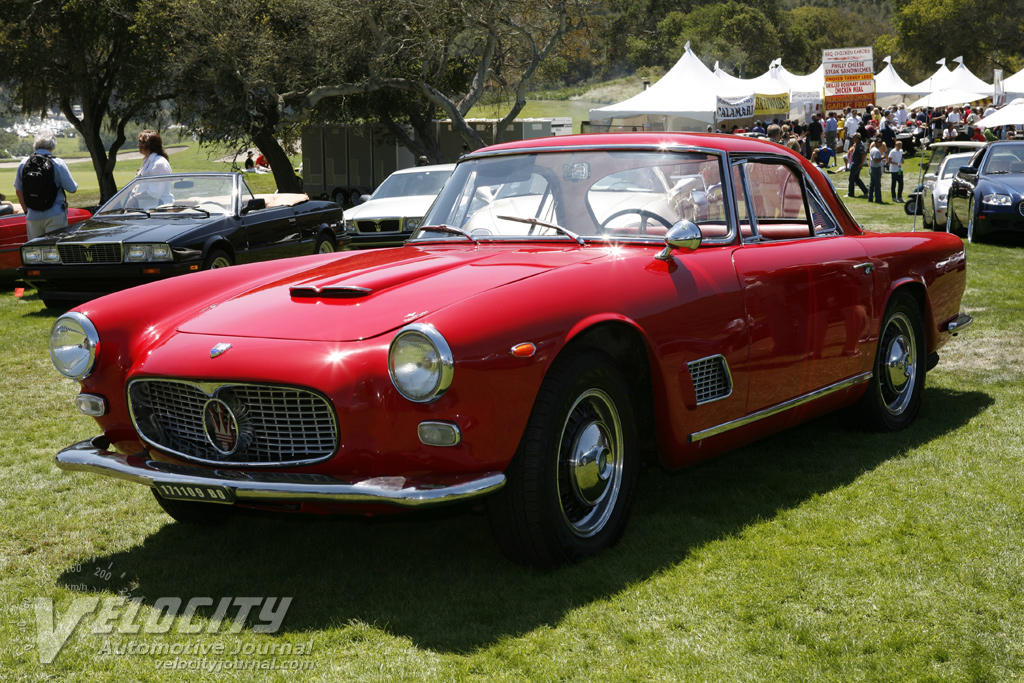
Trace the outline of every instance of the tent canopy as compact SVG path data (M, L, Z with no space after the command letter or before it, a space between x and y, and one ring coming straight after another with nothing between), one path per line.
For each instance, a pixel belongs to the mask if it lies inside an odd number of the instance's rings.
M943 107L958 106L966 103L980 101L991 97L991 93L987 94L968 91L952 88L947 88L929 94L907 105L907 108L912 109L920 107Z
M1019 98L990 115L982 119L978 122L978 126L990 128L1007 125L1012 125L1017 126L1024 125L1024 98Z
M909 85L900 77L891 63L891 56L887 56L883 61L886 65L875 77L875 94L876 102L879 106L888 107L910 99L917 99L929 93L926 91Z

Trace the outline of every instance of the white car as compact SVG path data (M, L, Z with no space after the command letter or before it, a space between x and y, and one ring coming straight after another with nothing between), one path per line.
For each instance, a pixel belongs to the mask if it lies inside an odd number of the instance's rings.
M364 196L364 202L344 212L344 223L346 234L352 237L351 248L365 248L401 245L417 227L455 168L454 164L415 167L394 172L383 181L371 195Z
M946 212L948 193L953 179L960 167L968 164L974 153L967 153L951 154L944 157L939 165L937 173L929 173L924 176L923 223L927 229L934 229L938 226L945 228L946 222Z

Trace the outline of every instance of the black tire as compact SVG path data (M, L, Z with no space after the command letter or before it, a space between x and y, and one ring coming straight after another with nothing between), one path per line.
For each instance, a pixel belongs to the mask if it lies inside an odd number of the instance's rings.
M207 270L228 267L234 264L232 259L228 253L220 249L211 249L204 259L202 266L202 270Z
M917 211L918 202L920 201L915 197L910 199L904 203L904 210L907 215L914 215Z
M174 500L162 497L155 489L151 489L153 495L160 507L177 522L198 526L217 526L225 523L233 516L234 510L233 506L211 503Z
M624 531L634 497L639 468L636 423L628 387L617 366L605 353L589 351L557 359L543 382L517 452L507 470L507 485L488 501L489 516L495 536L504 553L513 561L546 569L591 556L613 545Z
M317 254L333 253L337 251L337 245L334 236L325 232L320 235L317 241L315 252Z
M888 303L881 328L873 368L873 374L866 392L855 407L865 427L873 431L891 432L905 429L914 421L920 408L927 367L927 355L922 314L918 303L908 292L896 291Z

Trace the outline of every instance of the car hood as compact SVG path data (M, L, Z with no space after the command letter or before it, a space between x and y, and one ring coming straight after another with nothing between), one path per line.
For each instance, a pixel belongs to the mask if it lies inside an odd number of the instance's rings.
M348 220L360 220L396 217L423 217L437 195L421 195L372 200L349 209L344 212L344 218Z
M986 194L990 191L998 192L1012 195L1014 194L1019 195L1024 194L1024 174L1000 174L996 175L984 175L978 189L982 189Z
M178 327L178 332L220 336L271 338L313 341L352 341L379 336L481 292L561 268L606 257L607 249L567 246L556 248L473 247L464 249L432 248L407 247L342 254L317 267L288 275L279 280L263 284L206 309Z
M163 216L159 218L115 219L93 218L66 229L50 233L47 241L53 243L73 243L140 242L154 243L167 242L197 227L211 224L220 220L218 216L207 218L183 218Z

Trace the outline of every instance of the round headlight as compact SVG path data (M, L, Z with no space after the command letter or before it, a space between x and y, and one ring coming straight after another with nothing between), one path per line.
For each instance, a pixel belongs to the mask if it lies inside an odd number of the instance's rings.
M414 402L423 403L431 402L441 396L448 388L452 382L454 363L451 351L441 334L431 325L413 324L400 330L392 342L389 352L389 373L396 388L404 397Z
M88 376L94 367L99 344L99 338L95 327L87 317L81 313L71 312L58 318L51 329L50 338L50 357L54 365L63 375L76 380L81 380Z

